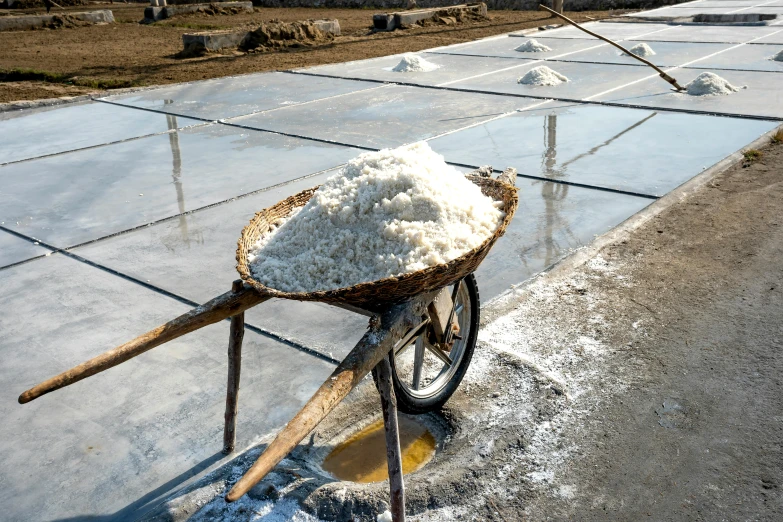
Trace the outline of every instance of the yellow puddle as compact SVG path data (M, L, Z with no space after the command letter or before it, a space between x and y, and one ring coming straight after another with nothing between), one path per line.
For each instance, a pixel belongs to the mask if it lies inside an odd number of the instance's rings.
M385 437L383 421L379 420L349 438L334 449L324 460L322 467L338 479L362 483L383 481L388 478ZM399 423L403 473L407 474L419 469L429 462L435 453L436 441L433 435L420 423L400 415L398 419Z

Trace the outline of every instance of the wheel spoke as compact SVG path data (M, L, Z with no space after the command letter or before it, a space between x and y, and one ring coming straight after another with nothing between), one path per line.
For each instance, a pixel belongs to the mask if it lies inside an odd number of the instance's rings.
M412 383L413 390L419 390L424 359L425 345L423 336L419 336L416 340L415 344L414 363Z
M425 347L431 352L439 359L449 367L451 367L453 363L452 359L446 352L442 350L438 347L431 344L425 341Z
M455 309L455 314L460 314L464 308L464 305L460 304Z

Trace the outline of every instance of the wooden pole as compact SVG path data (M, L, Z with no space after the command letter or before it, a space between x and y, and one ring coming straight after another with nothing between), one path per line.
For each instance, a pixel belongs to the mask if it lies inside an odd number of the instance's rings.
M563 13L563 0L553 0L553 10L561 14Z
M250 287L244 287L241 291L225 293L165 324L140 336L133 340L108 351L39 384L21 394L17 400L22 404L27 403L43 395L69 385L118 365L151 349L186 334L244 311L271 298Z
M392 381L392 372L389 353L376 366L373 370L380 394L385 429L388 471L389 477L391 512L393 522L405 522L405 495L397 411L397 403Z
M225 498L229 503L239 499L261 480L318 425L378 363L396 344L410 329L419 324L427 306L432 300L437 292L430 292L421 295L409 302L393 306L381 315L374 328L370 328L358 343L297 414L279 433L253 465L228 493Z
M240 381L241 365L242 344L244 333L244 311L231 317L230 332L228 350L228 373L225 418L223 454L230 454L235 449L236 435L236 421L238 409L238 398ZM235 280L232 286L232 292L237 293L242 290L243 284L242 280Z
M676 90L682 91L687 90L679 85L675 79L667 74L657 66L645 59L632 53L622 46L609 39L582 27L577 23L569 18L543 5L539 5L539 10L546 11L560 18L584 32L604 41L619 49L629 56L638 60L656 70L663 79L675 87Z

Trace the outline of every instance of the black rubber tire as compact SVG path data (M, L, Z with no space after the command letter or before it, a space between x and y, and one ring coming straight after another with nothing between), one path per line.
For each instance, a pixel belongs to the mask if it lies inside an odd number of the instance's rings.
M444 405L457 389L465 375L471 361L477 340L480 316L480 300L478 288L474 275L470 274L462 280L467 289L471 307L470 332L466 342L464 354L455 373L451 379L441 391L434 395L425 399L417 398L410 395L400 383L394 362L392 360L392 379L399 412L415 415L439 410Z

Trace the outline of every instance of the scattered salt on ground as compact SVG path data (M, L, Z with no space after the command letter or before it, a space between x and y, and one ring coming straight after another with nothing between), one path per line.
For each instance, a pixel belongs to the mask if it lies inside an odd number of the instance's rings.
M423 141L412 145L363 154L352 160L337 174L326 181L302 209L279 223L271 233L256 244L248 256L254 278L266 285L282 291L301 292L339 288L415 271L450 261L475 248L494 233L504 215L500 208L502 204L484 196L478 187L449 165Z
M731 85L727 80L711 72L705 72L696 77L693 81L686 85L687 93L694 96L717 95L726 95L734 93L746 88L745 86L739 87Z
M389 510L387 510L377 516L377 522L392 522L393 520L391 513Z
M522 52L540 52L551 51L551 48L539 42L534 39L530 39L525 42L521 45L514 49L517 51Z
M569 81L567 77L553 70L546 66L539 66L532 69L522 77L518 79L518 83L523 84L542 86L554 86Z
M656 55L655 51L646 43L639 43L629 49L630 53L640 57L645 57L649 56Z
M771 58L774 62L775 61L783 62L783 50L781 50L775 55Z
M415 54L405 54L401 60L392 70L395 72L428 72L439 68L439 65L430 62Z

